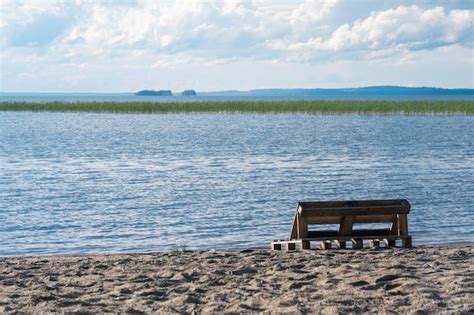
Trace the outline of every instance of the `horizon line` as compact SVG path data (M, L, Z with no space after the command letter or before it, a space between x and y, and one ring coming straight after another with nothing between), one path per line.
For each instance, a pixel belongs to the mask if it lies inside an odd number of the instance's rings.
M198 93L209 93L230 92L247 92L265 90L344 90L355 89L378 88L395 88L418 89L427 89L450 90L470 90L474 91L474 87L459 87L453 88L430 86L412 86L390 85L369 85L371 86L348 87L335 87L331 88L313 87L289 88L281 88L273 87L250 89L245 90L233 89L211 90L203 90ZM82 91L66 92L40 91L42 92L30 91L23 92L15 91L0 91L0 94L133 94L139 91L146 90L158 91L151 89L146 88L141 90L136 91L116 92L104 92ZM190 90L190 89L178 89L174 90L164 88L159 90L181 91ZM192 90L198 91L197 89L191 89Z

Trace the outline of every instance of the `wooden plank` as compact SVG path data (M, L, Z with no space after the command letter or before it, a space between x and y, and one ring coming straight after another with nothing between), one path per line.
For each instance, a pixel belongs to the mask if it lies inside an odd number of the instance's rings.
M322 201L299 201L298 205L304 208L307 207L319 208L338 207L368 206L380 205L382 206L387 205L385 206L392 205L405 205L409 204L407 200L403 199L383 199L381 200L344 200Z
M329 208L348 207L361 206L359 207L377 206L410 205L406 199L387 199L383 200L359 200L337 201L299 201L298 204L302 209L309 208Z
M366 240L375 239L399 240L403 239L399 236L391 235L378 235L376 236L347 236L327 237L322 237L306 238L299 240L302 241L322 241L330 239L330 240L349 241L356 239Z
M386 237L386 236L390 235L390 229L361 229L359 230L352 230L350 234L344 235L340 235L339 232L340 231L332 230L308 231L307 238L313 238L324 237L328 238L344 236L361 237L369 237L382 236Z
M295 244L303 242L300 240L290 240L292 241L286 240L276 240L271 243L280 244L286 245L284 244L288 243L292 243Z
M354 216L354 223L377 223L392 222L397 215L387 214L389 215L366 215ZM342 219L345 216L307 216L307 224L340 224Z
M339 233L340 236L348 236L352 234L352 230L355 217L353 216L345 216L344 218L343 216L340 224Z
M289 240L297 239L298 238L297 221L297 217L298 213L297 212L293 218L292 225L289 236Z
M301 246L302 249L308 249L312 248L310 246L310 241L302 241Z
M344 207L345 205L349 205L354 203L354 201L300 201L299 203L298 201L299 209L300 211L304 209L311 208L327 208L340 207Z
M303 208L302 207L299 202L297 205L297 208L296 212L300 214L301 214Z
M330 249L332 248L332 244L331 241L322 241L320 245L320 248L323 249Z
M297 216L298 235L298 239L305 238L309 237L308 236L308 225L306 217L303 217L300 215Z
M399 214L398 216L399 234L399 235L404 236L408 236L408 228L407 215L405 214Z
M400 235L399 230L398 220L398 216L396 215L395 215L392 221L391 229L391 233L389 234L396 235Z
M354 216L377 215L384 215L405 214L409 214L409 207L404 205L398 206L390 206L368 207L337 208L326 208L322 209L308 208L307 209L303 208L301 212L301 217L322 216L343 216L350 215Z
M325 216L327 217L319 216L308 216L310 217L306 217L307 223L310 224L340 224L342 217L343 216Z

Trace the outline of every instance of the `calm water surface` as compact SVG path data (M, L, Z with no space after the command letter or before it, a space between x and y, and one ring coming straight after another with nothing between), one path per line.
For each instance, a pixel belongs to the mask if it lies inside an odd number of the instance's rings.
M407 198L412 204L409 225L415 244L474 240L474 116L391 116L265 114L119 114L0 112L0 256L94 252L123 252L169 250L182 245L195 249L268 246L271 239L286 237L297 200Z

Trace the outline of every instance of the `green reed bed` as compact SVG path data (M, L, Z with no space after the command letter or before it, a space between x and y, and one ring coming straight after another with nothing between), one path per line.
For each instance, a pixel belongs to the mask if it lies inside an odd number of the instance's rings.
M35 102L0 102L0 111L46 111L63 112L67 111L78 112L106 112L129 113L182 113L205 112L242 112L275 113L293 112L308 113L339 114L349 113L386 114L394 113L415 114L457 114L472 115L474 111L474 101L391 101L369 100L291 100L289 101L207 101L185 102Z

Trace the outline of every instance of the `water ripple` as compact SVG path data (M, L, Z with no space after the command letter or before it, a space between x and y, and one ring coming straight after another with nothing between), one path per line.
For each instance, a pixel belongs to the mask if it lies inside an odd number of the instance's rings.
M17 255L168 250L180 245L200 249L257 246L267 246L270 239L286 237L297 200L408 198L413 205L410 217L410 229L416 244L458 241L474 241L474 180L474 118L467 116L327 116L292 114L210 114L124 115L114 114L1 112L0 120L0 255Z

